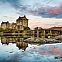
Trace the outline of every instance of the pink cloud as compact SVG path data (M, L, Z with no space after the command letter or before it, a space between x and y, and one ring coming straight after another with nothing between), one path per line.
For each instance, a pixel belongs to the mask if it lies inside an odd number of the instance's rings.
M60 6L55 6L55 7L48 9L48 11L49 13L55 15L53 14L58 14L62 13L62 7Z
M33 23L33 21L29 23L29 27L32 29L36 28L34 27L39 27L46 28L50 27L50 25L44 22L40 21L34 21Z
M61 21L62 19L61 20L60 19L57 20L57 19L45 19L45 20L40 19L40 21L35 19L34 21L32 20L29 21L29 26L31 29L34 29L35 27L41 27L41 28L50 28L50 27L59 26L60 27L62 26L62 24L61 24L62 22L57 22L58 20ZM55 22L52 22L52 21L55 21ZM56 21L57 23L55 23Z

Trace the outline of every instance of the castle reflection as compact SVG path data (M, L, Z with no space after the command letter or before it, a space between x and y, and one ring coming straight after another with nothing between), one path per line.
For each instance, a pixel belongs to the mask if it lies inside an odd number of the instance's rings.
M26 51L24 50L28 47L28 43L24 42L23 43L23 38L15 38L11 37L13 38L5 37L1 37L1 43L3 44L7 44L8 45L10 43L15 43L18 48L23 50Z

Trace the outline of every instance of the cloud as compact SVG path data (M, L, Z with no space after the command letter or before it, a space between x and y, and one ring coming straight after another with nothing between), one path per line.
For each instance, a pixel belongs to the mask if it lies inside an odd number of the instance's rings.
M47 7L49 6L45 7L41 7L36 10L32 11L34 10L31 10L31 13L35 15L40 16L46 18L62 18L62 6L52 7Z
M14 8L18 9L20 11L17 13L21 14L21 10L23 14L30 14L36 16L40 16L44 18L62 18L62 5L52 7L50 6L43 5L41 6L38 1L38 3L34 2L36 3L31 5L32 4L28 5L30 4L20 3L18 3L23 1L21 0L17 0L19 1L15 1L14 3L10 3L12 4Z
M15 19L20 15L17 14L17 10L15 10L15 8L10 4L9 3L2 0L1 2L0 0L0 23L3 21L8 21L12 22L16 20ZM5 3L4 4L4 2L5 2Z
M33 0L28 1L28 0L24 0L24 1L23 0L0 0L0 2L5 3L5 2L8 2L12 7L15 8L15 10L17 10L18 11L17 14L20 14L20 15L23 14L24 15L30 14L35 16L40 16L44 18L62 18L62 5L61 4L57 6L52 7L49 3L51 3L51 1L50 0L44 1L44 0L41 1L41 0L38 1L38 0L35 1ZM61 0L57 2L60 2ZM55 3L54 0L53 1ZM44 2L45 2L45 3ZM43 3L44 3L44 4ZM48 3L48 4L47 3ZM52 5L53 5L53 4Z

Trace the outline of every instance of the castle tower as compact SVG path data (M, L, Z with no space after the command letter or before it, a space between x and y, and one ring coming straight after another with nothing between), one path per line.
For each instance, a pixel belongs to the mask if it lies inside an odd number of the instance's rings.
M11 24L7 21L8 22L2 22L1 24L1 28L4 29L4 30L9 28L9 24Z
M20 17L16 20L16 25L17 25L16 29L21 30L25 29L24 28L24 27L28 27L28 20L25 15L22 17L18 16Z

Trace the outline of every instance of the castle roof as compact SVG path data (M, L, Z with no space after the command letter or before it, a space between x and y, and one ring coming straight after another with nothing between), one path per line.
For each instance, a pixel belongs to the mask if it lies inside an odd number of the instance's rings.
M3 22L0 24L9 24L8 20L7 22Z
M48 29L50 30L62 30L62 27L52 27L50 28Z
M18 18L26 18L25 14L23 17L18 16L20 17Z
M19 17L16 21L22 20L21 21L24 19L27 19L28 20L25 15L22 17L19 16Z

